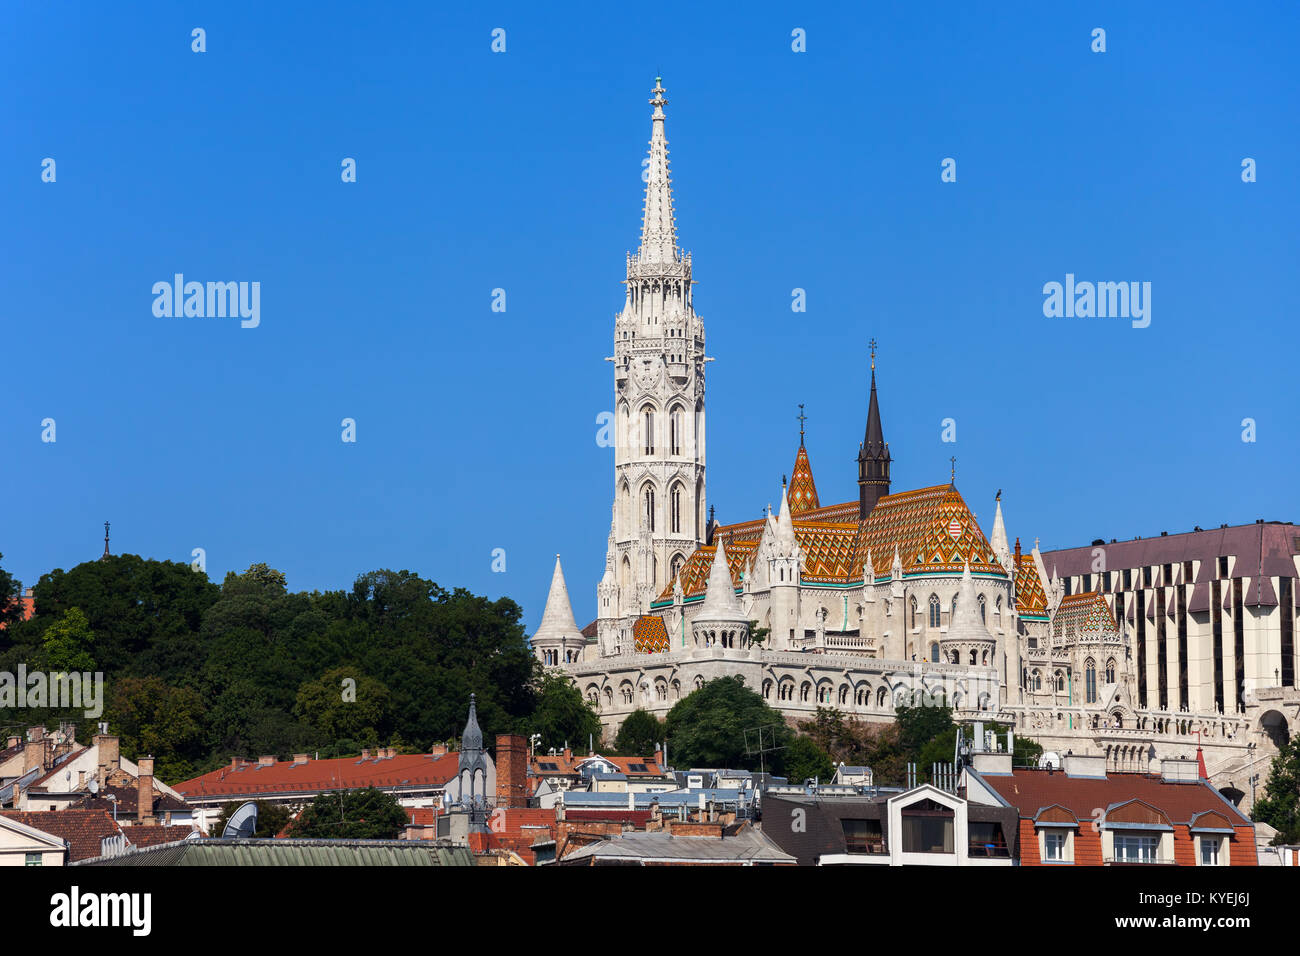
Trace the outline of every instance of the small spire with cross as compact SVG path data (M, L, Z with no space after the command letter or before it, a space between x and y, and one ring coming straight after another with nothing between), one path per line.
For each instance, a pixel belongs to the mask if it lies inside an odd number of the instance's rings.
M805 404L799 403L800 413L797 418L800 422L800 444L802 448L804 445L804 440L805 430L804 425L807 417L804 413Z
M873 336L869 342L871 361L871 369L874 373L875 367L875 362L876 352L878 345L877 341Z
M103 558L107 558L110 556L109 543L109 535L110 523L107 521L104 522L105 536L104 542L105 542Z
M950 457L951 469L951 481L955 484L955 463L956 459L954 455Z

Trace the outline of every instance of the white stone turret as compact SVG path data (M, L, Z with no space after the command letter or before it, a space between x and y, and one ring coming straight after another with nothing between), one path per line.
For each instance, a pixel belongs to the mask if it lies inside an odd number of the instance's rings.
M969 562L965 562L955 610L946 633L940 643L942 652L947 662L967 665L994 666L994 655L996 643L981 617L976 590L970 571Z
M586 640L576 625L559 556L558 554L541 623L531 639L531 647L545 665L551 665L576 662L582 658Z
M716 547L702 607L692 622L692 632L696 647L719 647L725 649L745 650L749 643L749 629L748 620L735 593L723 542L718 540Z

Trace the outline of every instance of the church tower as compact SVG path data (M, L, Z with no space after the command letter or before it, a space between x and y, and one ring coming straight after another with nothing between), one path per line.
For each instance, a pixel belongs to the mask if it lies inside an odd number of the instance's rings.
M884 440L876 389L875 372L875 343L874 338L871 343L871 385L868 418L865 435L858 457L859 469L860 503L859 518L864 521L880 499L890 493L890 468L891 460L888 445Z
M691 255L678 249L665 130L665 91L658 77L649 104L654 106L639 249L627 257L624 306L615 321L613 362L615 377L615 509L607 557L608 573L598 590L601 649L631 645L631 620L649 611L650 602L667 586L673 575L705 538L705 331L693 307ZM611 629L628 630L623 640Z

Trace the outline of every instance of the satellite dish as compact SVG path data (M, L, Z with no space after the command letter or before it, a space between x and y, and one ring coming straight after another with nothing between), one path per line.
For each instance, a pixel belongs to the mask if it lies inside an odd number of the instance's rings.
M251 839L256 829L257 817L257 806L255 802L247 802L241 806L232 814L223 830L221 839Z
M1055 752L1045 752L1039 758L1038 765L1040 769L1060 769L1062 762L1060 755Z
M88 782L87 787L88 791L93 795L98 793L99 789L99 784L97 778L93 778Z

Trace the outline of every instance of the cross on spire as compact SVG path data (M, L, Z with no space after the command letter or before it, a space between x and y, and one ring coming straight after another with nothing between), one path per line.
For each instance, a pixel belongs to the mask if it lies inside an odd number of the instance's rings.
M807 418L807 417L804 413L805 404L799 403L800 413L797 418L800 422L800 440L801 448L804 444L804 424Z
M875 367L875 357L878 344L876 339L874 337L870 339L869 343L871 359L871 369L874 373Z
M955 463L956 459L954 455L950 457L951 469L951 479L955 484Z
M107 558L110 556L109 543L109 535L110 523L106 521L104 522L105 534L105 538L104 540L105 544L103 558Z

